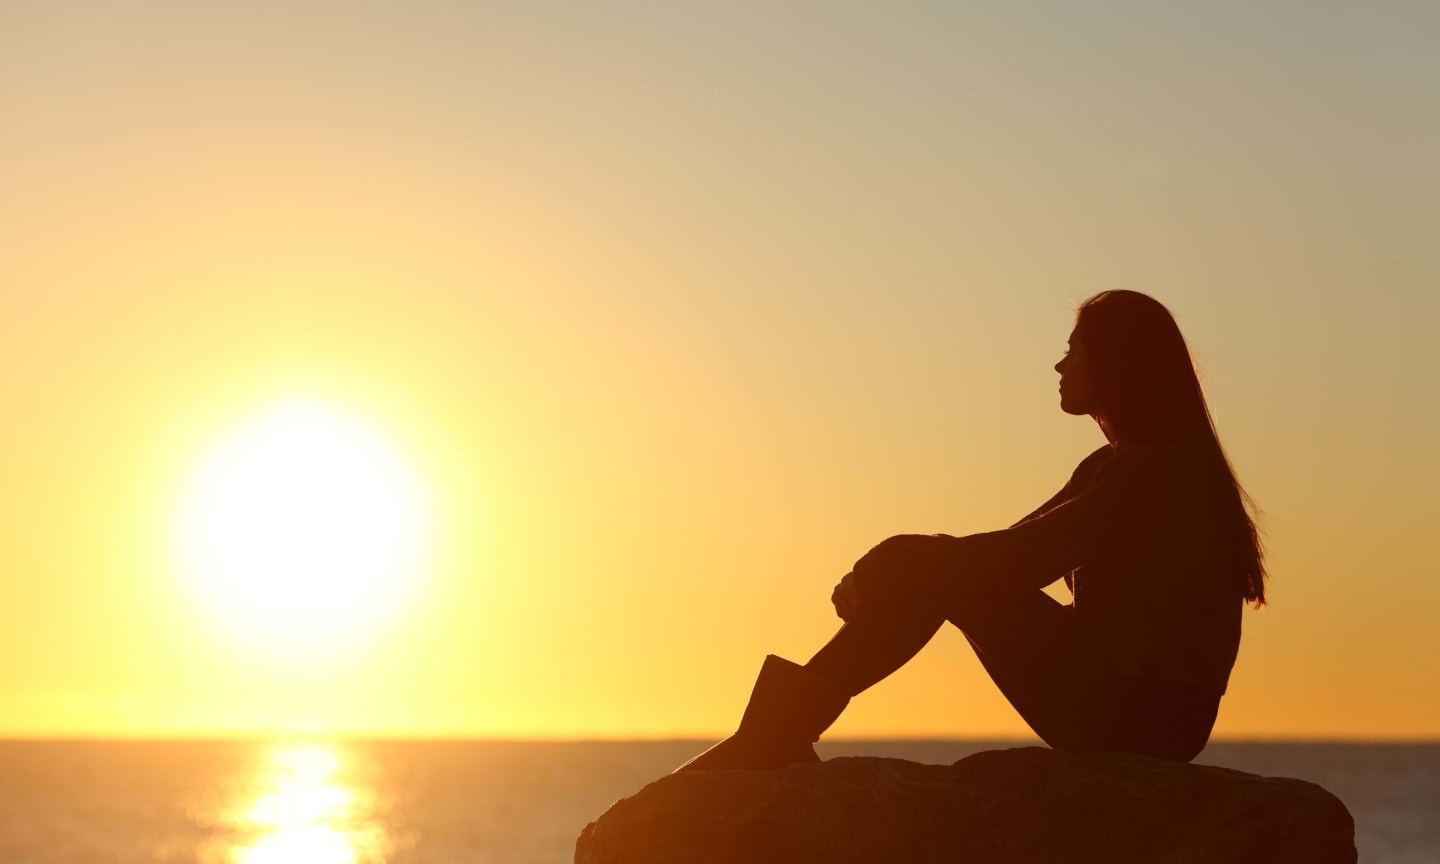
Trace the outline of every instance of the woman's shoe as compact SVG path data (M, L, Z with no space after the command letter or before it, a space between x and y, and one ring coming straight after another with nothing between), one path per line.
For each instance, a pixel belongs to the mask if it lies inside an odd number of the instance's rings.
M843 711L850 697L803 667L774 655L769 655L764 662L738 729L734 734L679 767L676 771L733 769L750 770L770 770L798 763L820 761L812 746Z

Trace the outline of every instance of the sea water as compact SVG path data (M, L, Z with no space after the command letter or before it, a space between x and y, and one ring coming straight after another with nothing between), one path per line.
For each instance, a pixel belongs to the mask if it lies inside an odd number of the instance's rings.
M706 742L316 741L268 742L0 742L0 864L85 864L109 862L176 864L560 864L571 861L578 831L618 798L631 794L702 748ZM1339 796L1354 815L1360 860L1369 864L1435 864L1440 861L1440 744L1324 744L1215 742L1196 761L1272 776L1296 777L1318 783ZM934 741L882 742L822 743L821 755L880 755L945 765L979 750L1025 745L1031 742Z

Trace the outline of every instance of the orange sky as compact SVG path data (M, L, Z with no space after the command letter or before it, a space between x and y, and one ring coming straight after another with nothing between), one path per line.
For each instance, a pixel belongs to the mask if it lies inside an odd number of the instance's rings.
M1009 523L1050 495L1100 439L1094 425L1058 412L1053 371L1077 301L1105 287L1148 290L1172 308L1197 351L1220 430L1243 481L1267 513L1273 606L1246 616L1244 645L1216 731L1219 736L1436 737L1440 728L1434 490L1440 485L1440 381L1429 331L1440 316L1440 67L1432 43L1440 12L1401 3L1263 11L1242 3L1158 12L1118 3L864 9L764 4L369 4L257 2L238 7L78 1L0 6L0 574L0 736L255 734L297 729L383 735L638 736L720 733L733 725L764 653L803 659L833 630L829 588L870 545L891 533L986 531ZM391 615L363 640L325 657L278 657L215 626L173 559L185 485L213 443L281 402L314 399L365 420L405 455L430 496L434 548ZM846 712L834 735L1023 735L1024 728L953 632Z

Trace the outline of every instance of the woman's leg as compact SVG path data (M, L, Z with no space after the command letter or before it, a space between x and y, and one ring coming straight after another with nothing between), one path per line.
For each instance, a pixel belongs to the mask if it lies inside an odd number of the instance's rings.
M846 623L804 668L852 696L875 684L906 663L924 647L947 619L963 631L991 678L1036 734L1057 750L1124 750L1186 761L1204 745L1217 703L1191 700L1176 701L1163 685L1114 676L1082 633L1072 610L1039 590L1016 591L961 591L940 603L933 598L914 598L870 607L866 615Z
M892 599L868 607L865 614L846 623L804 667L854 696L896 671L918 653L948 619L966 634L988 670L1013 700L1034 701L1030 691L1050 689L1065 658L1075 655L1078 640L1070 610L1038 590L1025 592L969 591L941 601L927 597Z
M1119 749L1117 714L1123 694L1117 692L1117 680L1106 674L1094 650L1081 632L1072 607L1063 605L1040 590L1001 593L953 608L950 619L964 634L993 681L1034 732L1052 748L1066 750L1096 750Z
M913 658L930 640L946 621L945 612L920 604L893 604L845 623L805 666L808 671L829 682L850 696L854 696L888 676Z
M1037 734L1054 749L1082 751L1124 751L1188 763L1204 748L1218 711L1219 697L1161 678L1118 675L1083 632L1072 608L1058 603L1041 591L1006 596L999 604L1001 615L978 607L959 611L955 619L1000 690Z

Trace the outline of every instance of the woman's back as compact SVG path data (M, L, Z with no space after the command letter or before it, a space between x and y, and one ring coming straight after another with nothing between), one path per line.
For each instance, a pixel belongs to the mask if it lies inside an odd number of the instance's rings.
M1114 669L1122 675L1170 680L1218 695L1223 694L1238 651L1243 601L1237 589L1222 503L1223 489L1198 457L1182 446L1155 443L1103 448L1083 463L1076 479L1088 487L1101 483L1119 483L1124 493L1111 498L1120 502L1099 553L1070 576L1076 615Z

